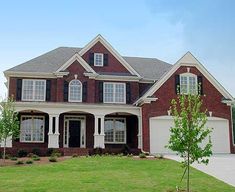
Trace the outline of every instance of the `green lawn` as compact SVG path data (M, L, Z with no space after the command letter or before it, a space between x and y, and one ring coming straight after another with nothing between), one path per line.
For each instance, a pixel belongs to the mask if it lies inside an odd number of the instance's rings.
M130 191L155 191L159 192L164 191L170 191L175 188L179 181L183 171L180 167L179 163L169 160L137 160L126 157L84 157L80 158L75 158L53 164L41 165L5 167L0 167L0 192L60 192L77 192L90 191L94 192L98 191L103 192L105 191L110 192L119 191L123 192ZM214 178L192 168L192 178L191 182L193 191L202 192L226 192L235 191L235 188L232 187Z

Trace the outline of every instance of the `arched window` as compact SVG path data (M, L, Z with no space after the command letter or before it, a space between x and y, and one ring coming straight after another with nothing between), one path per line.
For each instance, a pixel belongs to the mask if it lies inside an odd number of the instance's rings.
M183 94L197 94L197 89L198 91L197 86L198 86L197 83L197 76L195 74L189 73L182 73L184 74L180 74L180 93Z
M82 84L79 80L75 79L73 80L69 83L69 102L81 102L82 100Z

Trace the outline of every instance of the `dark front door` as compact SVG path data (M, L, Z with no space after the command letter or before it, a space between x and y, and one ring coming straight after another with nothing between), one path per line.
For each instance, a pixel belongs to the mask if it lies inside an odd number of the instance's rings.
M69 147L80 147L80 134L81 130L80 132L81 127L80 125L80 121L78 121L70 120L69 123Z

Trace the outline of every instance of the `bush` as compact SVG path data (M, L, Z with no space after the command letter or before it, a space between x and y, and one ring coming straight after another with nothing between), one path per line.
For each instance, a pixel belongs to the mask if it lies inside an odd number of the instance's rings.
M40 161L40 157L37 155L33 155L32 158L33 161Z
M122 153L125 155L129 154L131 150L129 146L127 144L123 146L125 147L122 148Z
M133 157L133 154L127 154L127 157Z
M33 150L32 148L32 153L37 155L40 156L41 154L41 150L38 148L34 148Z
M11 157L10 159L13 161L17 161L17 157Z
M29 164L33 164L33 161L32 160L28 160L24 163Z
M52 162L57 162L57 157L55 156L51 156L50 158L49 156L49 161Z
M28 153L24 150L23 149L19 149L21 150L18 150L17 155L18 153L18 157L26 157Z
M140 153L139 156L139 158L146 158L146 154L144 153Z
M32 157L35 155L32 153L28 153L27 157L33 158Z
M56 157L61 157L61 153L57 152L54 152L50 155Z
M16 165L20 165L24 164L24 161L20 160L19 159L16 163Z
M48 156L51 156L52 152L53 154L54 149L52 148L48 148L46 152L47 157Z
M72 157L75 158L79 156L77 154L73 154Z
M155 158L162 159L164 158L163 154L158 154L154 156Z
M5 157L5 159L10 159L12 157L8 154L6 154Z
M53 156L51 155L56 156L61 156L62 155L59 150L51 148L49 148L46 153L47 156Z
M0 160L3 156L3 154L0 150Z
M93 153L91 154L96 155L102 155L103 153L103 149L98 147L93 149Z

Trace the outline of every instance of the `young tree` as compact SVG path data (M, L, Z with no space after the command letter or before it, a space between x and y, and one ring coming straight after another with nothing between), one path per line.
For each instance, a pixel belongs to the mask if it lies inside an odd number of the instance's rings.
M19 135L19 124L16 111L15 110L14 106L14 102L12 98L9 98L5 100L7 101L2 101L1 103L1 107L0 126L0 141L3 142L3 148L4 146L3 155L3 159L5 162L6 148L6 144L7 138L11 137L13 139L17 138Z
M208 164L209 160L208 157L212 155L211 149L212 145L210 135L212 129L206 127L207 118L206 111L202 111L202 101L200 95L191 95L179 94L176 100L174 98L171 103L171 113L174 119L174 126L170 130L171 133L168 145L167 147L173 151L177 152L178 155L183 158L182 165L185 169L184 173L181 180L181 182L187 172L187 191L189 192L189 188L190 166L191 164L196 161L200 163ZM209 140L207 141L207 137Z

